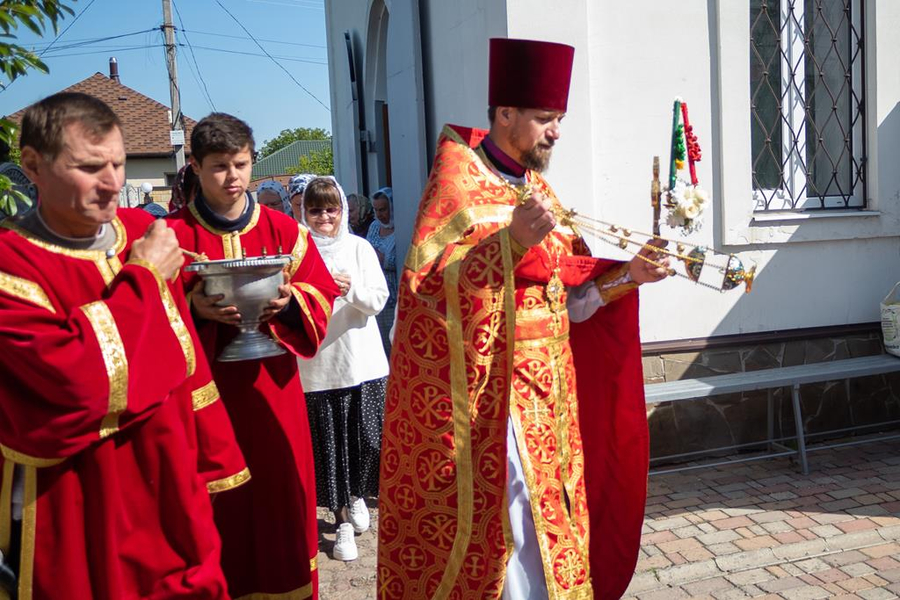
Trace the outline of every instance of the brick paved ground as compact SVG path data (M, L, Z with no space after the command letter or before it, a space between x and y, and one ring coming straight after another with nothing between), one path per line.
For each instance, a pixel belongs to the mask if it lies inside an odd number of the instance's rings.
M626 597L641 600L676 600L684 598L726 600L755 597L792 600L827 598L858 598L874 600L900 597L900 441L811 453L811 474L803 477L787 458L652 477L638 570ZM374 598L377 510L373 510L373 529L357 538L360 559L346 564L329 558L334 539L331 515L320 509L320 543L319 566L321 600L361 600Z

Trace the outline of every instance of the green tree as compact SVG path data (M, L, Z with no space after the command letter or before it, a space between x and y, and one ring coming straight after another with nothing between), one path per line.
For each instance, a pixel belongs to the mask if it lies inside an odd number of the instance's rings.
M330 145L319 151L314 151L307 155L301 156L297 167L287 168L288 174L295 175L293 174L308 173L318 175L333 175L334 171L333 150Z
M322 128L309 128L301 127L299 128L282 130L276 137L265 142L258 152L257 160L264 158L298 140L331 140L331 134Z
M73 0L1 0L0 5L0 36L5 40L16 40L21 26L39 35L44 35L50 27L55 34L59 23L65 16L74 14L69 5ZM0 88L4 89L16 79L24 75L32 68L44 73L50 71L46 65L37 55L20 45L4 40L0 45L0 67L3 77L0 81ZM17 212L17 200L30 205L30 199L24 194L14 189L11 181L5 176L0 176L0 210L11 215ZM16 148L17 127L13 122L6 119L0 119L0 139L12 148Z

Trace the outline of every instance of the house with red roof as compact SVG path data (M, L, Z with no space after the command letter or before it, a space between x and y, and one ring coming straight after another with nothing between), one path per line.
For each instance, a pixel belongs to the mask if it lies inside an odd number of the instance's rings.
M60 91L69 92L80 92L96 97L108 104L122 120L126 154L126 184L138 188L146 181L154 186L154 199L168 201L170 188L176 172L174 147L170 143L171 116L169 107L121 83L115 63L111 63L110 76L99 72ZM186 144L185 153L188 157L190 153L189 138L196 121L185 116L184 120ZM25 107L6 117L20 124Z

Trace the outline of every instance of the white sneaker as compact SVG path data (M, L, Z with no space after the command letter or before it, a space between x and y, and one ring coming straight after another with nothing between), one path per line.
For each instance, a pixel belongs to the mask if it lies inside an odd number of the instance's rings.
M336 542L333 548L333 557L338 560L345 561L350 561L358 559L358 552L355 540L353 527L351 523L343 523L337 528Z
M370 517L368 509L363 498L358 498L350 505L349 512L349 519L356 533L362 533L368 530L370 526Z

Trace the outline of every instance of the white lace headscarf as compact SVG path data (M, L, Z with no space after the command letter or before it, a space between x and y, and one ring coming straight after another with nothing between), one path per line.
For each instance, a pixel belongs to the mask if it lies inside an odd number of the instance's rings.
M306 219L305 199L305 193L301 206L301 223L309 229L319 251L323 258L328 262L328 258L338 252L347 236L351 234L349 230L349 212L347 198L341 186L333 176L324 176L322 177L317 177L305 183L304 190L315 179L325 179L331 181L336 187L340 195L342 212L338 232L334 237L326 236L315 232L309 225Z

